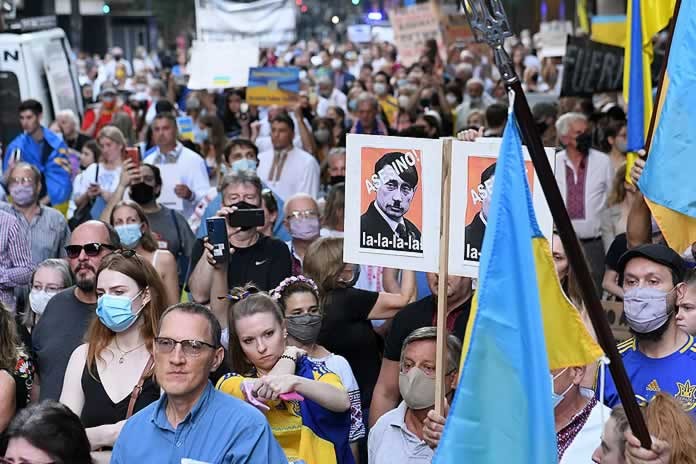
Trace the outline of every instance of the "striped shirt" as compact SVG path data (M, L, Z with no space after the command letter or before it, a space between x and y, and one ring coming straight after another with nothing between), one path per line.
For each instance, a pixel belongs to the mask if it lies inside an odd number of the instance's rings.
M19 224L23 235L27 237L30 244L31 260L34 265L37 265L46 259L53 258L62 258L66 256L64 247L69 244L70 236L70 231L65 217L59 212L52 208L44 206L39 206L39 212L29 222L24 215L11 204L0 202L0 210L13 215L17 220Z
M18 220L11 214L0 211L0 301L4 303L13 309L15 305L13 288L29 284L33 267L31 260L29 241Z

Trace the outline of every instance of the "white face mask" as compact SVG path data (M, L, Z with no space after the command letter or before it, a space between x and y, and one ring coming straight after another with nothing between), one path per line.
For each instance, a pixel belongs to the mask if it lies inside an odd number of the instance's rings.
M48 302L57 292L48 292L41 290L41 291L32 289L30 293L29 298L30 306L33 312L39 316L43 314Z

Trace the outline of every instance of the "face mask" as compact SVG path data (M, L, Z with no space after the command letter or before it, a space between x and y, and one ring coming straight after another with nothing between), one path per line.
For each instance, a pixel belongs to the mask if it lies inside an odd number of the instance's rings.
M214 159L210 159L206 158L205 162L207 167L211 169L213 169L217 167L217 163Z
M387 87L385 83L379 82L374 84L374 90L376 94L381 96L386 94L387 92Z
M314 136L317 142L322 145L327 144L329 140L330 136L329 130L327 129L318 129L318 130L314 132Z
M482 97L480 96L475 96L477 97L471 96L469 97L471 106L479 106L482 102Z
M399 372L399 389L402 397L408 407L415 410L420 410L428 408L434 405L435 401L435 379L427 376L421 369L413 366L407 374Z
M98 299L96 313L101 322L108 328L114 332L123 332L133 325L137 320L142 308L136 313L132 313L132 301L142 293L142 290L132 298L125 296L121 296L104 294Z
M303 70L300 70L299 75L299 79L302 80L306 79L307 77L307 71Z
M331 176L329 182L331 186L335 185L339 183L344 183L345 181L345 176Z
M17 206L24 207L31 205L34 201L34 185L14 184L9 189L10 194L12 197L13 201Z
M330 65L333 70L340 70L342 67L342 61L339 59L335 58L331 60Z
M357 110L357 102L356 100L352 100L348 102L348 107L349 111L354 112Z
M304 315L290 316L286 318L287 324L287 333L301 343L306 344L313 344L317 339L321 328L322 316L317 314L302 314Z
M419 101L421 107L423 108L427 108L431 106L431 102L430 99L426 98L421 98Z
M301 240L311 240L319 236L320 228L319 218L294 218L289 222L290 230L290 234L293 238Z
M29 296L30 307L35 314L39 316L43 314L48 302L57 292L53 292L39 291L32 289Z
M545 133L549 126L547 122L545 121L539 121L535 123L537 127L539 134L541 134Z
M397 87L400 88L401 88L408 85L408 80L406 79L401 79L397 80Z
M398 97L398 104L400 108L404 109L408 107L410 100L410 99L408 96L402 95Z
M553 384L554 380L564 373L568 369L565 368L555 376L551 375L552 393L552 399L553 407L556 408L563 400L568 392L572 388L573 384L571 383L568 387L563 393L559 394L555 393Z
M457 98L455 95L449 94L447 96L446 94L446 99L449 105L452 106L456 104L457 102Z
M132 247L136 245L140 240L142 236L141 224L127 224L123 225L115 226L115 230L119 236L121 243L128 247Z
M616 140L615 143L615 147L618 151L622 153L626 153L627 151L627 142L624 140Z
M141 205L147 204L151 202L155 199L154 191L153 187L147 184L143 183L139 183L131 186L130 189L130 196L132 200Z
M650 288L639 288L631 289L625 292L624 299L624 313L630 327L637 333L649 333L661 327L668 320L669 316L667 305L667 297L669 293L662 290Z
M257 167L256 161L247 158L243 158L235 161L231 164L231 169L234 174L240 171L251 171L255 172Z
M195 131L194 129L194 142L199 145L203 144L204 142L208 140L208 132L205 130L199 131Z
M585 155L589 154L589 151L591 147L592 141L592 137L590 133L586 132L581 134L576 137L576 149L581 153Z

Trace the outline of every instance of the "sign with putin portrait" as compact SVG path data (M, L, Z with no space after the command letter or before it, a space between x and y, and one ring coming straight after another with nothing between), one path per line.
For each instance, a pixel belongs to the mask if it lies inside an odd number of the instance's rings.
M344 262L430 272L437 272L439 247L442 158L443 143L439 140L350 134L347 139Z
M488 213L495 182L495 167L502 139L480 139L475 142L454 141L452 145L452 187L450 213L449 258L448 267L451 274L477 278L483 240L487 224ZM526 147L523 147L527 180L531 190L534 209L541 230L550 241L553 230L553 221ZM554 168L554 149L546 148L547 157Z

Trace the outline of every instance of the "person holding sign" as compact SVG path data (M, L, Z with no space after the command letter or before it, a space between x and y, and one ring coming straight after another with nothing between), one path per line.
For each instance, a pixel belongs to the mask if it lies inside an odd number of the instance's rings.
M369 207L361 217L360 225L361 237L360 243L362 247L422 253L421 240L421 231L410 221L404 217L409 210L417 188L419 179L412 153L395 152L385 153L375 164L374 173L367 188L375 188L377 192L377 199L370 203Z

